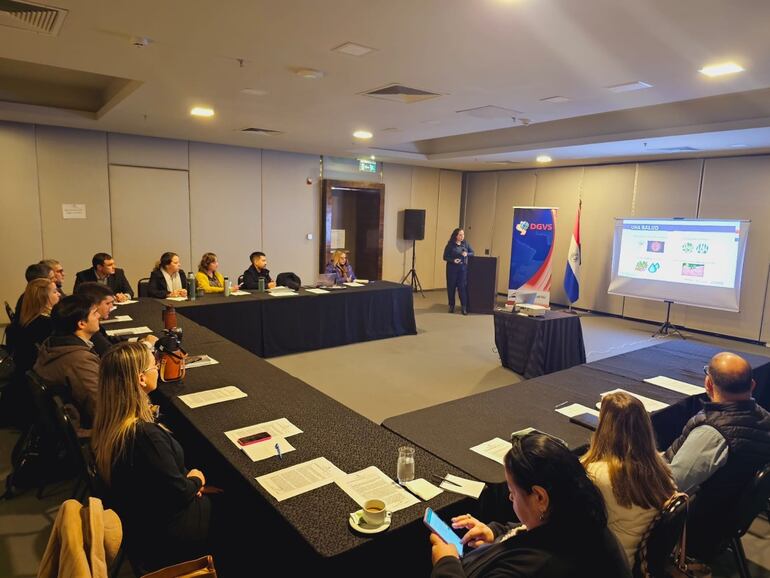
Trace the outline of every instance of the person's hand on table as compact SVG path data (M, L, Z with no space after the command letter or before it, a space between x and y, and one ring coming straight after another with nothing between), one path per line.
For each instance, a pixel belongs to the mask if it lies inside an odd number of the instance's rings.
M462 528L467 530L462 539L462 543L470 547L475 548L485 544L494 542L494 535L491 529L485 524L476 519L468 513L451 519L453 529L458 529Z
M269 283L268 282L267 288L271 289L276 287L276 282L274 281Z
M438 561L443 558L449 556L459 559L459 555L456 548L452 545L445 543L439 536L432 532L430 536L430 541L432 545L432 564L435 566Z
M115 296L115 300L120 303L120 302L124 302L130 299L130 295L123 293L117 293Z

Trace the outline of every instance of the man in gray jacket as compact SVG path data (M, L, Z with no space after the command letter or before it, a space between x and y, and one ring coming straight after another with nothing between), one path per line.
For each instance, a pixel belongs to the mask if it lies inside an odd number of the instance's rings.
M89 429L92 424L96 403L100 359L93 349L91 338L99 329L99 312L90 298L82 295L73 295L64 298L54 308L51 314L55 333L43 343L38 355L34 370L41 378L51 386L53 392L62 396L64 400L73 402L79 414L79 428Z

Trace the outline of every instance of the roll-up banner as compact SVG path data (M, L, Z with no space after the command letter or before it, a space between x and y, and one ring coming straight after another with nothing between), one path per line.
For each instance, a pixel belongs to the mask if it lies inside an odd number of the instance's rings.
M552 274L552 264L557 207L514 207L508 299L509 302L524 303L548 306L550 302L550 293Z

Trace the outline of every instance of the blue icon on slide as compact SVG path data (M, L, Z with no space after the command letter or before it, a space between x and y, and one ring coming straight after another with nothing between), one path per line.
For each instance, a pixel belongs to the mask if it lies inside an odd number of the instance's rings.
M653 274L657 272L660 268L660 263L656 262L651 264L648 268L648 271Z

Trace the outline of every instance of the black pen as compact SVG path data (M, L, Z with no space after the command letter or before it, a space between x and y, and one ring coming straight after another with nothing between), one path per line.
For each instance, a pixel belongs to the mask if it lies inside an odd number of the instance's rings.
M434 474L431 477L442 482L445 482L453 485L458 487L462 487L462 485L453 481L447 479L440 476Z

